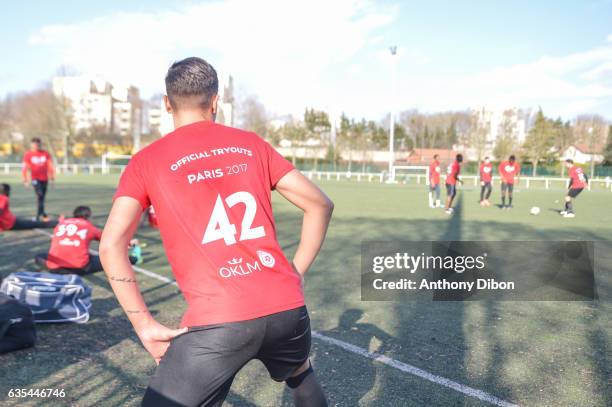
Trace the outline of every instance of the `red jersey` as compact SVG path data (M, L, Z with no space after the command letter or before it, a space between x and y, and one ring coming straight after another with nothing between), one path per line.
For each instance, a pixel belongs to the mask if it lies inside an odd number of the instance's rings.
M586 188L586 177L583 171L580 167L573 165L569 170L569 176L571 181L570 188L575 189Z
M154 228L158 228L158 223L157 216L155 212L155 210L153 206L150 206L148 209L148 213L147 213L149 225Z
M154 205L164 247L175 278L189 306L182 319L181 326L194 326L248 320L303 306L304 302L300 276L295 272L277 242L271 199L271 191L279 180L294 168L290 162L286 160L266 142L255 134L205 121L201 121L181 127L138 152L131 160L121 178L115 197L130 197L137 200L144 209Z
M68 268L83 268L89 263L89 245L92 240L100 240L102 232L87 220L80 218L68 218L63 220L55 227L46 264L49 269Z
M439 161L435 160L434 160L430 163L429 168L429 170L430 184L435 186L439 184L440 182L440 165Z
M35 151L29 150L24 154L23 161L23 166L22 173L25 181L28 169L31 171L31 180L47 181L50 174L53 179L53 174L52 159L50 155L47 151L41 150Z
M451 185L455 185L457 181L460 171L461 166L459 162L455 160L447 167L447 176L445 182L447 184Z
M7 230L11 229L15 223L16 217L11 213L9 205L9 199L6 195L0 194L0 231Z
M492 165L493 164L489 163L488 164L483 162L480 166L480 177L481 181L486 182L491 182L492 178Z
M514 184L515 178L519 176L520 172L520 165L516 161L512 163L509 161L502 161L499 166L499 172L503 183Z

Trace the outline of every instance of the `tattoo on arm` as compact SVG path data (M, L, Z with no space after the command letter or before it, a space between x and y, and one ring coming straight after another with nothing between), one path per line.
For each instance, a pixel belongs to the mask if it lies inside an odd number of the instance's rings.
M134 278L122 277L118 277L110 276L109 279L113 281L120 282L131 283L135 283L138 281Z
M146 310L125 310L126 313L130 314L147 313L150 311Z

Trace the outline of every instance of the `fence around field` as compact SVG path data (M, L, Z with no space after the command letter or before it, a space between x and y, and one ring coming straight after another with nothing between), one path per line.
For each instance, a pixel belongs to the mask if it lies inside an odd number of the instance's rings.
M351 180L359 182L371 182L403 184L412 183L428 185L428 177L424 174L406 174L396 175L396 180L389 180L387 176L388 172L372 173L327 172L304 171L304 174L311 179L332 181ZM568 179L559 177L521 177L516 187L533 188L541 187L546 189L557 188L567 189L569 185ZM604 189L612 191L612 179L607 178L605 179L593 179L589 181L588 189ZM480 182L479 176L473 175L462 175L461 178L466 186L472 185L478 187ZM493 182L500 182L500 177L493 175ZM441 174L442 183L444 178Z
M399 183L403 184L412 183L428 185L428 178L424 173L402 174L396 175L395 180L389 180L387 171L375 173L322 171L302 171L308 178L316 180L391 183ZM105 175L122 173L127 165L103 164L58 164L55 170L60 174L78 174L93 175L98 174ZM517 186L528 188L568 188L568 179L559 177L530 177L522 176ZM599 178L591 179L589 185L589 189L604 189L612 191L612 178L608 177L603 179ZM22 165L15 163L0 163L0 174L7 175L21 174ZM475 175L464 175L460 177L466 186L470 185L479 186L479 177ZM500 177L494 176L492 181L499 182Z
M126 167L126 165L109 164L105 165L99 164L58 164L55 166L57 174L73 174L71 175L80 174L91 175L100 174L104 175L113 174L121 174ZM22 169L22 164L18 163L0 163L0 174L9 175L20 174Z

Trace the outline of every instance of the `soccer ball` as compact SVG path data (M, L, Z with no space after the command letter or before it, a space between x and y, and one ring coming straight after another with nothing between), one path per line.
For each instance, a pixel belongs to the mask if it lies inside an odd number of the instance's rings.
M532 207L530 211L531 215L538 215L540 213L540 209L541 208L533 206L535 207Z

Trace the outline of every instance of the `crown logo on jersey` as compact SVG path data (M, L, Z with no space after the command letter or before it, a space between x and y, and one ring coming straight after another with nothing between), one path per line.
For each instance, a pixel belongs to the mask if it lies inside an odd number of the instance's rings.
M243 259L241 258L232 258L231 260L227 262L230 265L237 265L242 263Z

